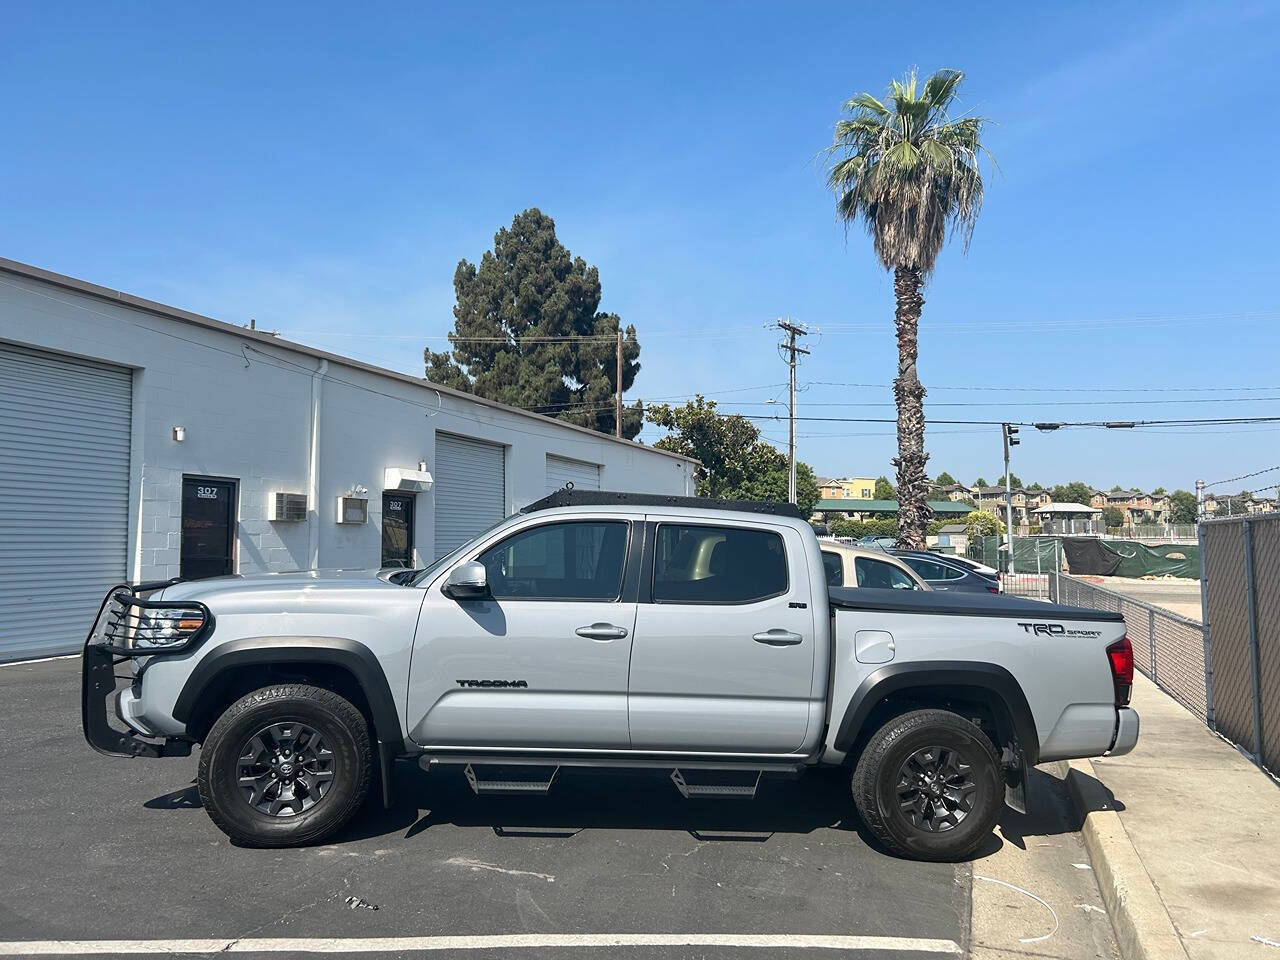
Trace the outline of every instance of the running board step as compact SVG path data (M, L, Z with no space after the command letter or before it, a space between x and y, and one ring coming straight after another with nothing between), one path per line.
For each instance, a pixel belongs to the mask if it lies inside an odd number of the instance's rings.
M754 780L747 782L741 782L741 772L733 772L739 774L736 778L731 775L717 778L723 782L707 782L689 783L679 767L671 772L671 779L682 796L687 799L710 798L719 798L752 799L756 796L763 771L754 771ZM739 779L736 783L731 779Z
M544 779L487 779L482 777L471 764L467 764L464 771L468 783L476 795L547 795L559 771L559 766L552 767L549 775Z

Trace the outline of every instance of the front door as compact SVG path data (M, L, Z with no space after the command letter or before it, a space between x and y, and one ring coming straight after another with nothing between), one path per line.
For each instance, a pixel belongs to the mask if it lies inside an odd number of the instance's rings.
M414 741L429 747L468 746L502 748L624 749L629 746L627 719L627 677L636 612L635 597L623 598L623 576L636 525L616 517L525 524L491 544L459 556L458 562L476 559L485 566L489 596L482 599L452 599L439 588L448 571L427 587L413 657L408 704Z
M413 494L383 493L381 567L413 568L414 564L414 512L415 498Z
M630 674L629 713L632 744L634 749L783 754L800 751L811 727L821 722L822 691L815 679L815 615L826 616L826 610L814 611L804 544L797 532L787 527L690 523L672 519L657 521L650 596L642 584Z
M233 574L234 554L236 485L234 481L196 477L184 477L182 485L180 575L185 581Z

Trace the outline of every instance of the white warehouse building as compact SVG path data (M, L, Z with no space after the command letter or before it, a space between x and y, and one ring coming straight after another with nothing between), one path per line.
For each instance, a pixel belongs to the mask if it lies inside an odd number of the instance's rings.
M685 495L693 493L694 461L258 332L0 258L0 661L74 651L81 644L105 592L117 582L318 569L425 565L520 507L571 481L576 487Z

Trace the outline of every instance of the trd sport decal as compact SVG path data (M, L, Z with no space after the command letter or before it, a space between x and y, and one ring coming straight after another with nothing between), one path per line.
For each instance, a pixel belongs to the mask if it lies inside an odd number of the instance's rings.
M1067 629L1064 625L1055 623L1045 623L1017 622L1019 626L1027 633L1036 635L1051 636L1100 637L1102 631L1094 630Z
M528 683L524 680L494 680L488 679L482 680L460 679L456 681L460 687L469 688L528 688Z

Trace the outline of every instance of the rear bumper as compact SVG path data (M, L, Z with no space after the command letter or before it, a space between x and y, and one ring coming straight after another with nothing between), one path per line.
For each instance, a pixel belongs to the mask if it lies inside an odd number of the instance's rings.
M1139 715L1136 710L1128 707L1117 708L1117 723L1115 736L1111 748L1107 751L1106 756L1120 756L1130 753L1134 748L1138 740L1140 723Z

